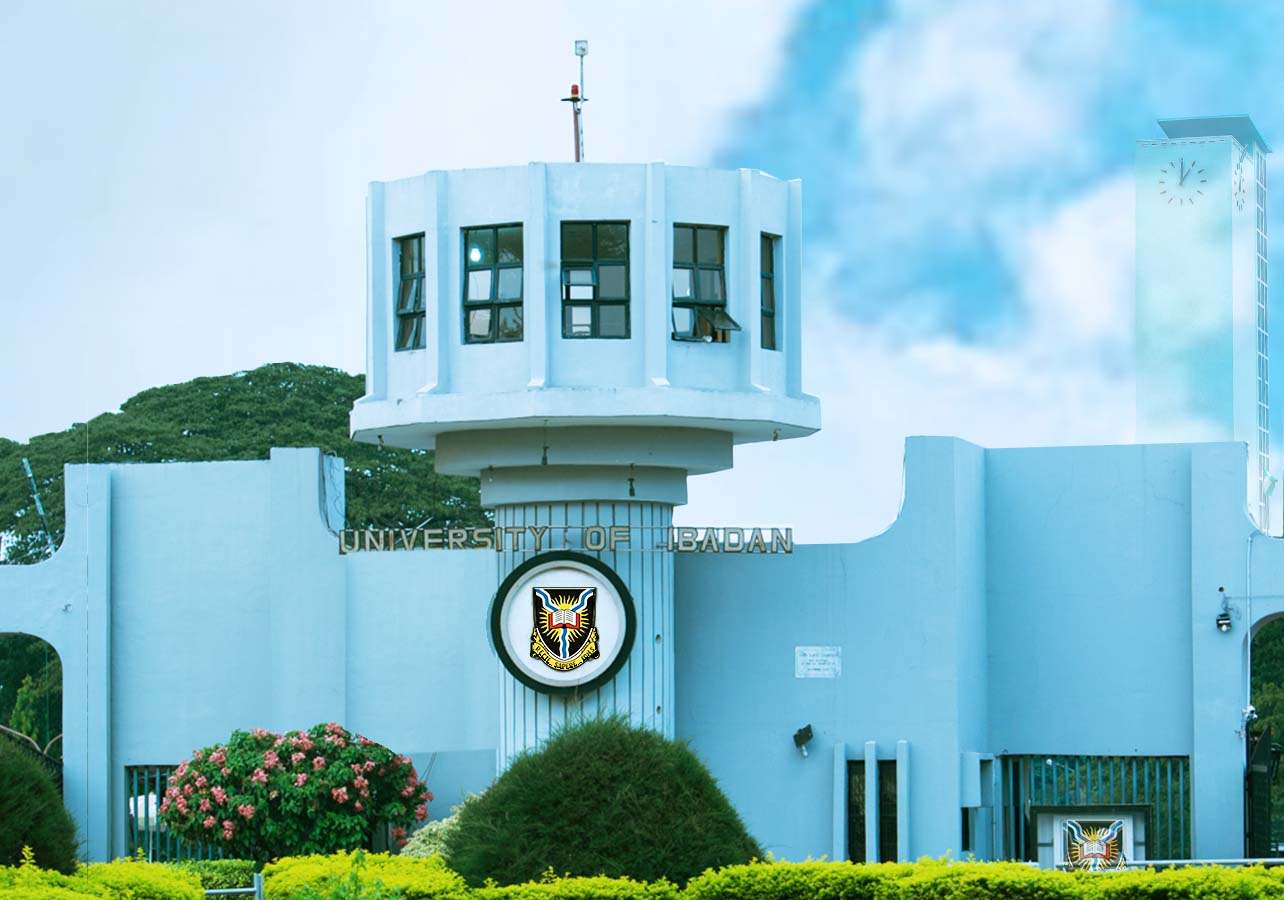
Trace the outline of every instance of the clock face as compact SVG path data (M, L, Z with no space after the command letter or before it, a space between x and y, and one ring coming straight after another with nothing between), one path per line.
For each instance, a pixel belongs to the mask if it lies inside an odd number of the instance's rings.
M1238 210L1242 210L1245 206L1250 192L1250 188L1255 182L1255 160L1248 159L1246 154L1242 154L1235 168L1233 191L1235 205Z
M1207 184L1206 170L1194 159L1179 157L1161 168L1158 178L1158 194L1170 205L1193 205L1197 199L1204 195Z

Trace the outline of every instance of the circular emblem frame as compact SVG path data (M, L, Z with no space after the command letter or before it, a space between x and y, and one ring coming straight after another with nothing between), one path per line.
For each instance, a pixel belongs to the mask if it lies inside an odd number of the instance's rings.
M612 679L623 666L631 652L636 636L636 610L631 593L616 572L599 559L580 552L559 550L541 553L523 562L509 573L500 585L492 600L490 612L490 634L493 647L508 673L528 688L546 694L566 695L594 690ZM533 569L555 563L564 563L586 567L608 583L618 596L624 613L624 635L618 652L608 666L587 682L573 685L550 684L536 679L512 657L504 637L503 614L509 595L520 581Z

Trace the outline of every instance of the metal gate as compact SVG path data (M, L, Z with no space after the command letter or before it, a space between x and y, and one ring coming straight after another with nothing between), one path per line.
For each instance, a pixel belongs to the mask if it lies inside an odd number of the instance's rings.
M1147 819L1147 857L1153 859L1190 859L1191 850L1189 811L1190 798L1189 757L1075 756L1015 755L1001 757L1004 813L1004 855L1012 859L1035 860L1037 855L1032 808L1145 807Z
M168 784L168 779L176 767L152 765L148 766L129 766L125 768L126 794L127 854L131 856L141 852L146 860L156 862L190 859L223 859L224 852L211 846L184 841L168 831L157 815Z

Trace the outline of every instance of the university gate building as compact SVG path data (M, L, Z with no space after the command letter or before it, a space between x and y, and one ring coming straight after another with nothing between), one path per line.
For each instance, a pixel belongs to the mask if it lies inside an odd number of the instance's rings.
M673 529L689 478L731 467L735 444L803 438L821 428L819 402L802 391L801 186L756 171L581 163L438 172L369 187L367 391L351 411L356 440L435 450L438 471L478 477L493 528L345 530L342 462L308 449L275 449L267 461L68 466L66 540L48 562L0 569L0 630L37 634L58 650L64 670L64 790L90 858L185 852L155 822L155 796L171 767L238 728L294 729L334 720L411 756L437 796L437 819L564 721L608 712L692 743L766 849L783 858L907 859L948 853L1062 864L1107 844L1111 859L1237 858L1261 851L1262 778L1250 764L1249 635L1284 610L1284 543L1264 533L1272 492L1266 352L1265 143L1246 116L1164 121L1165 138L1137 145L1138 435L1154 444L990 450L947 436L906 441L903 509L887 531L855 544L795 545L788 529Z

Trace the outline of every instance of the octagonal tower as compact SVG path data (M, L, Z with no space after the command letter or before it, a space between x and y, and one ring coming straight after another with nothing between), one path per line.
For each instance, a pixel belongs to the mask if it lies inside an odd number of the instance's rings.
M565 716L599 709L622 712L638 723L673 735L673 559L664 542L675 505L686 502L686 476L731 468L733 444L805 436L819 429L819 403L801 391L801 186L757 172L646 165L532 163L527 166L444 172L371 185L368 202L367 394L354 405L350 423L355 440L435 450L438 472L480 477L482 504L495 509L496 527L549 526L545 550L578 549L605 561L628 587L637 611L636 638L626 661L609 682L582 694L546 694L505 674L500 706L501 761L537 742ZM628 527L628 548L596 550L584 543L585 526ZM536 552L530 544L496 553L501 578Z

